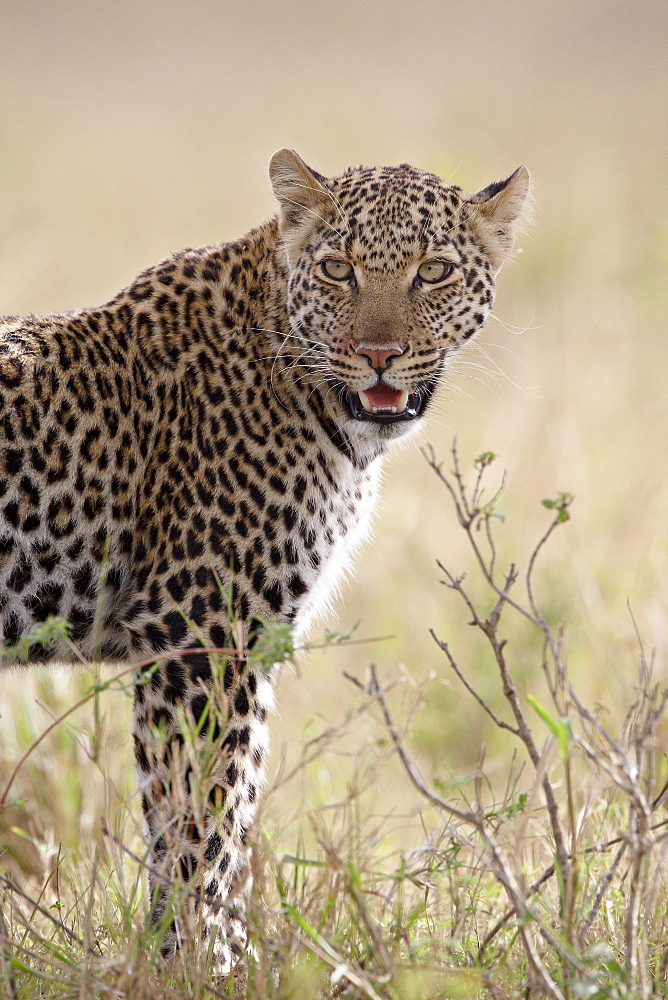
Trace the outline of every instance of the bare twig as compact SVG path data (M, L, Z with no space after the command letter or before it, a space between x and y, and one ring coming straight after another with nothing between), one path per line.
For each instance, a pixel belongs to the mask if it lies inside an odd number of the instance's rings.
M490 616L486 619L481 618L473 602L464 589L461 579L455 578L442 563L438 562L438 566L446 575L449 587L461 596L472 618L472 623L482 631L491 646L501 676L503 693L511 708L517 724L517 734L525 746L534 768L538 767L540 755L520 702L516 687L506 661L505 652L506 641L499 638L497 630L500 608L498 601ZM557 802L549 777L545 774L542 785L555 844L556 855L566 885L568 878L568 854L562 830ZM499 601L504 602L508 601L507 592L515 577L512 566L506 578L504 590L499 590ZM475 540L471 539L471 543L477 548Z
M516 567L511 566L502 585L498 584L493 574L493 570L483 553L473 533L474 526L483 513L469 503L459 464L455 441L452 448L455 488L437 462L433 450L423 452L428 462L450 494L460 523L466 532L470 545L486 582L497 596L498 600L489 616L483 620L465 590L461 579L453 576L442 563L438 562L439 568L446 574L448 586L460 595L472 617L472 623L481 630L488 640L501 675L504 696L510 705L516 722L518 736L524 744L534 767L538 766L540 756L520 702L515 685L506 662L504 649L506 642L498 637L498 624L503 607L508 604L543 632L555 662L559 657L558 645L548 625L535 606L530 589L532 572L536 556L560 520L558 512L550 527L538 544L530 560L527 583L532 611L530 612L510 596L510 590L517 577ZM571 874L568 863L569 854L564 838L557 802L549 777L545 774L542 785L555 844L556 857L561 870L563 883L568 897ZM484 467L479 470L474 491L477 498L480 494L480 477Z
M626 920L626 979L643 999L650 994L649 975L644 953L648 884L649 858L664 835L652 836L652 811L668 794L668 781L656 793L653 746L659 720L668 702L668 693L650 685L651 671L641 646L640 680L636 699L627 714L620 737L615 738L581 702L569 681L563 627L553 630L542 613L535 597L533 580L538 558L558 525L567 519L572 496L560 493L556 501L543 501L556 514L532 551L525 576L527 607L509 593L518 575L515 566L511 565L502 583L496 573L496 551L491 525L499 491L489 503L483 503L483 472L494 456L486 453L478 458L470 495L461 471L456 445L452 443L452 475L445 475L432 448L422 452L451 497L459 524L465 532L482 576L497 599L490 613L481 615L465 587L462 576L455 576L439 561L445 585L457 593L464 603L473 625L483 632L491 648L502 682L503 694L511 708L516 725L503 722L463 674L448 644L431 633L458 679L496 726L513 733L524 745L541 783L555 846L556 862L531 887L518 895L505 876L503 860L487 830L474 826L485 837L496 864L497 875L508 891L512 906L481 942L479 958L501 928L514 915L521 918L530 913L526 901L556 873L560 874L562 933L557 950L568 967L578 968L572 946L582 945L625 854L630 855ZM558 737L565 777L565 808L568 824L568 845L565 837L554 785L545 769L539 772L540 756L507 660L506 640L499 637L499 622L505 607L511 608L542 632L544 648L541 664L558 719L540 713ZM579 859L589 852L603 849L596 845L582 849L579 844L581 824L577 812L572 745L581 751L592 768L599 769L627 798L630 810L628 830L605 846L621 844L609 870L599 879L597 891L576 933L577 896L579 889ZM523 939L531 965L537 970L530 942ZM545 939L553 944L551 932L537 923ZM582 734L573 731L573 719L580 721ZM564 969L564 983L571 977ZM471 813L474 822L481 814Z
M504 597L503 590L494 577L490 573L488 564L485 560L481 551L472 535L471 526L473 522L473 513L462 507L452 484L442 470L441 465L437 462L434 450L430 448L421 450L423 455L439 479L449 492L455 508L460 525L464 528L468 536L477 562L485 580L498 597ZM540 623L525 607L511 597L505 596L506 603L523 617L540 628Z
M8 1000L16 1000L18 995L17 990L17 982L12 965L12 953L11 940L1 907L0 910L0 950L2 958L2 978L7 994Z
M423 797L458 820L471 824L478 829L481 824L481 818L477 813L462 811L431 791L425 783L411 757L407 752L391 717L384 692L380 686L375 665L371 663L370 668L371 679L369 685L369 694L379 701L386 725L395 745L399 756L411 781Z
M429 629L431 636L439 647L445 654L452 669L465 688L478 703L485 713L490 717L497 727L510 731L514 736L519 736L519 730L503 720L498 718L489 706L468 681L461 671L450 651L448 644L438 638L433 629Z
M370 667L371 679L369 689L378 699L386 725L395 745L397 752L412 783L427 800L461 821L469 824L481 834L492 857L497 877L506 890L517 914L521 919L519 930L528 959L539 979L546 996L555 1000L565 1000L565 996L551 977L533 943L530 926L534 924L548 943L571 967L584 974L588 970L570 948L559 939L529 907L526 894L521 891L501 849L487 826L482 810L465 812L456 808L429 789L422 778L414 762L406 750L394 723L383 691L379 683L376 669L373 663Z

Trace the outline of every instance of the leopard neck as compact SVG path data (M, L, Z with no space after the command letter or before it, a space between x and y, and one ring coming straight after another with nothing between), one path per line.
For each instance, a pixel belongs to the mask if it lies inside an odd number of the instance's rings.
M300 336L290 323L287 307L289 273L278 230L278 221L275 217L253 234L258 239L268 278L266 292L258 297L258 318L253 329L254 336L258 336L258 357L266 356L268 344L272 351L269 377L281 397L286 396L284 405L299 416L305 425L313 424L313 417L332 448L347 459L358 469L363 469L385 452L387 443L382 441L368 441L350 432L351 417L343 409L331 384L322 379L321 365L313 364L310 342Z

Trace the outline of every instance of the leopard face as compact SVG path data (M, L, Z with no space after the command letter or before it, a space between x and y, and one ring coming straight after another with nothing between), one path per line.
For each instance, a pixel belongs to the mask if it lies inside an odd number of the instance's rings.
M453 354L482 327L493 306L496 273L512 240L512 230L527 191L528 173L522 167L507 179L468 198L460 188L410 166L353 169L330 181L313 172L291 150L281 150L272 159L271 174L282 209L281 231L289 274L287 296L292 350L309 370L308 378L326 388L337 401L347 434L372 440L396 438L417 427Z

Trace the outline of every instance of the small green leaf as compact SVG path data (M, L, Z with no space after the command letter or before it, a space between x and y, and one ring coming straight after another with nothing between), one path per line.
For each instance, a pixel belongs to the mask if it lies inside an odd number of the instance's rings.
M554 719L540 704L532 695L527 694L527 699L556 738L558 743L560 754L564 763L568 762L569 754L569 747L573 737L573 733L572 726L569 719L565 718L559 719Z
M269 622L263 623L255 642L249 653L248 662L259 664L264 673L269 673L275 664L290 661L294 662L295 649L293 638L293 625L289 623Z
M354 633L358 628L360 624L359 619L347 632L343 632L326 630L324 634L324 640L325 644L338 644L350 641Z
M30 842L32 842L32 838L25 831L20 828L13 825L8 829L17 836Z
M498 456L493 451L486 451L478 455L474 461L474 466L479 469L482 470L490 466Z
M548 509L557 511L556 524L567 522L570 518L568 510L574 499L574 495L568 492L560 491L555 499L546 498L541 501L542 505Z
M64 617L48 616L45 621L37 624L31 629L20 637L16 644L0 646L0 658L5 657L9 660L28 660L33 646L39 645L45 648L52 648L58 640L66 642L70 638L71 626Z

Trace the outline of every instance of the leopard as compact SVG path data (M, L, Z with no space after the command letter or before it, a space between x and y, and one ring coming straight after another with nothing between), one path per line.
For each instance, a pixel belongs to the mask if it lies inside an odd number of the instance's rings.
M470 195L449 180L409 165L349 168L330 179L308 166L294 150L282 148L272 156L268 169L279 212L235 242L179 251L145 271L102 307L3 319L0 325L0 605L3 664L16 666L19 643L27 640L27 663L69 663L77 656L105 664L144 664L134 672L132 737L146 840L150 922L162 931L162 953L168 962L188 940L207 956L215 982L232 976L248 951L247 904L252 886L252 827L266 771L269 718L280 664L271 669L251 652L273 622L285 625L300 640L331 599L371 527L385 454L419 428L459 349L479 332L492 311L497 274L510 255L530 192L526 166ZM55 617L66 620L70 633L45 641L35 631Z

